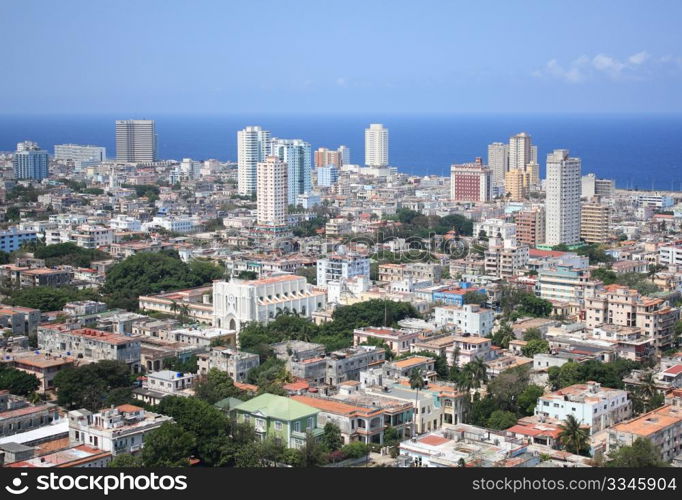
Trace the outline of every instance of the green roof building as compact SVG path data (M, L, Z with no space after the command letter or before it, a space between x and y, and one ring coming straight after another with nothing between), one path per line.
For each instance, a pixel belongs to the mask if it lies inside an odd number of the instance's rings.
M238 422L253 425L260 439L273 438L290 448L301 448L305 443L307 432L311 433L315 438L319 437L324 431L318 427L318 416L319 410L307 405L288 398L271 394L263 394L232 408Z

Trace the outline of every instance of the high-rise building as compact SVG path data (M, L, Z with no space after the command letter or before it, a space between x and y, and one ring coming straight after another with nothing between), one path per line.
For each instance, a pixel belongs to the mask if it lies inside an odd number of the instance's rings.
M154 162L157 158L157 139L154 120L116 120L116 157L117 161L133 162Z
M456 201L486 202L491 200L491 171L483 163L481 158L476 158L475 162L462 164L453 164L451 167L451 200Z
M311 171L311 147L309 143L299 139L283 139L273 138L271 144L271 156L277 156L281 160L287 164L288 198L289 205L296 205L298 195L306 193L312 190Z
M535 207L528 210L520 211L515 214L516 232L516 238L518 243L533 248L545 242L545 210L539 207Z
M30 179L41 180L49 176L48 168L49 162L49 156L46 150L40 149L37 143L29 141L17 144L17 151L14 155L13 162L15 177L18 179Z
M337 166L335 167L339 168L342 166L342 159L341 154L338 150L336 151L330 150L327 148L321 148L323 147L317 149L314 154L314 161L315 167Z
M339 175L339 171L337 167L333 166L327 166L323 167L316 168L317 178L317 185L320 187L330 187L338 182Z
M271 153L271 136L269 131L264 130L258 126L249 126L237 132L238 152L238 193L249 196L255 194L257 189L257 179L258 163L264 161Z
M599 179L593 173L589 173L581 178L581 196L589 200L590 199L596 196L603 198L609 198L613 197L614 191L614 184L613 180L607 179Z
M610 218L611 210L609 206L598 204L600 203L586 203L582 205L581 214L581 239L588 243L604 244L608 242L610 238Z
M522 168L524 167L533 160L533 154L537 155L537 148L534 154L531 141L531 136L524 132L523 132L509 138L509 169Z
M389 165L389 138L388 129L384 128L382 124L370 124L369 128L365 129L365 163L367 166L380 167L385 167Z
M337 150L341 155L341 165L347 165L351 164L351 153L350 148L344 145L341 145Z
M73 161L76 168L79 168L99 163L106 160L106 148L101 146L68 144L54 145L54 156L55 160L69 161Z
M496 142L488 145L488 165L491 171L493 186L497 188L504 186L505 182L505 176L509 168L509 145L500 142Z
M552 246L562 244L573 245L580 243L580 232L581 162L579 158L569 157L569 151L564 149L558 149L547 155L546 205L546 244Z
M519 169L512 169L507 172L505 176L505 181L504 185L505 189L505 195L508 196L510 201L520 201L528 198L529 196L531 183L531 172L526 167Z
M265 160L257 164L257 223L262 226L285 226L287 222L288 196L288 183L287 176L288 168L286 163L276 156L268 156Z

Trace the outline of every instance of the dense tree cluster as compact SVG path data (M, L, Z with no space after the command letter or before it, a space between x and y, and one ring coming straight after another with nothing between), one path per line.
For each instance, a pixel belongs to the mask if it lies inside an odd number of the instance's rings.
M287 311L283 311L272 321L266 324L254 323L246 325L240 332L240 342L243 350L260 354L265 358L269 349L268 344L290 340L299 340L324 344L328 351L332 351L352 345L352 331L357 328L371 326L396 326L398 321L406 318L419 316L413 306L407 303L376 299L347 306L337 307L332 316L332 321L319 325Z
M622 389L624 388L623 378L627 376L632 370L640 367L639 363L633 361L622 359L618 359L614 361L605 363L597 360L589 360L584 363L569 362L559 367L550 367L548 370L548 377L550 386L555 390L572 385L582 383L589 381L596 381L606 387Z
M0 364L0 390L7 390L12 394L23 396L27 396L37 390L40 384L39 380L35 376L8 366L4 364Z
M130 310L138 310L138 296L146 294L152 294L180 289L200 286L222 277L224 273L220 267L207 261L194 260L189 263L183 262L175 251L162 251L157 253L143 252L129 257L113 266L107 273L107 278L102 290L108 303L112 307L118 307Z
M126 403L130 400L133 382L129 367L125 363L111 360L103 360L96 363L92 363L77 367L64 369L55 376L54 382L57 393L57 403L69 410L85 408L91 411L98 411L105 407Z

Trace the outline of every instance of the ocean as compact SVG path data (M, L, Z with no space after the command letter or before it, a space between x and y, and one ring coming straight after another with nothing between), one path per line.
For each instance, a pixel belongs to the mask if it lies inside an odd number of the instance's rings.
M114 120L118 119L139 118L156 119L159 159L181 159L187 157L197 160L212 159L236 161L236 131L248 125L259 125L271 131L274 137L305 139L315 150L319 147L337 148L341 143L350 146L352 163L362 163L364 159L364 129L371 123L383 123L389 130L389 162L403 173L448 175L450 164L472 161L478 156L486 158L488 143L507 142L510 136L523 131L529 133L539 150L539 163L544 168L546 154L554 149L569 149L571 155L581 158L583 174L594 173L599 177L615 179L618 188L673 190L682 190L682 114L615 114L608 115L586 114L276 114L175 115L171 114L136 115L120 113L81 115L0 115L0 151L14 151L17 142L31 139L52 153L55 144L70 143L106 146L109 158L115 156Z

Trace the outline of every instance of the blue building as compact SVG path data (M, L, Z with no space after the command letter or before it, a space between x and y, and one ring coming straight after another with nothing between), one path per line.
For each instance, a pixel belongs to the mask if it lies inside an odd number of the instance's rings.
M312 190L311 175L312 162L311 157L311 148L310 144L299 139L283 139L273 138L271 143L272 155L287 163L288 205L296 205L298 196Z
M339 175L339 171L337 167L333 166L324 166L317 168L317 185L321 187L330 187L338 182Z
M441 302L448 305L464 306L464 297L466 293L473 292L479 293L487 295L487 291L485 289L472 287L470 283L466 283L467 287L444 289L433 292L432 297L433 302Z
M15 175L16 179L32 179L41 180L48 177L48 170L49 156L47 151L40 149L36 143L27 141L18 144L17 152L15 153L13 162Z
M22 231L15 227L6 231L0 231L0 251L9 253L19 249L25 242L31 242L37 240L37 233L34 231Z

